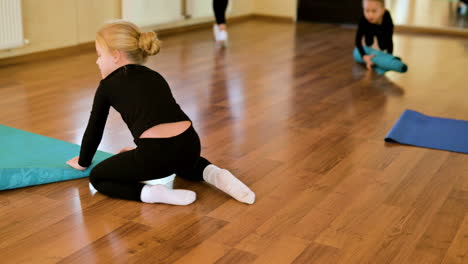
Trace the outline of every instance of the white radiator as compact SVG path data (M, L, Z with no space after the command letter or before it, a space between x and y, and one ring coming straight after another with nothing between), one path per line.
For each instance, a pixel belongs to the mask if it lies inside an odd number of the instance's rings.
M21 0L0 0L0 50L12 48L22 46L24 45L23 30L22 15L21 4Z

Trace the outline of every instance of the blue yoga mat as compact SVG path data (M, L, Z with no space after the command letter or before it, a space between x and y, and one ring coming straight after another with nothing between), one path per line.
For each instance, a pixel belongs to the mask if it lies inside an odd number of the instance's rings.
M464 153L468 153L468 121L458 120L453 119L428 116L412 110L405 110L397 122L390 131L385 138L385 141L390 142L442 150Z
M0 190L4 190L68 180L87 177L90 171L97 163L113 155L98 150L93 160L92 166L83 171L79 171L67 166L66 161L74 157L79 155L80 146L70 143L21 130L2 125L0 125Z

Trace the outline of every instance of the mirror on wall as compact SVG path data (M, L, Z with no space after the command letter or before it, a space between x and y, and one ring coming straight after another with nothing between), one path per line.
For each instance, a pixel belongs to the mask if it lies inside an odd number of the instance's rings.
M428 28L447 29L468 30L468 6L466 6L467 0L385 0L386 8L390 11L395 25L424 27Z
M398 26L405 26L444 29L454 29L468 32L468 0L385 0L385 6L390 12L392 16L394 24ZM357 24L363 13L362 8L362 0L298 0L297 17L298 21L304 21L330 23L349 24Z

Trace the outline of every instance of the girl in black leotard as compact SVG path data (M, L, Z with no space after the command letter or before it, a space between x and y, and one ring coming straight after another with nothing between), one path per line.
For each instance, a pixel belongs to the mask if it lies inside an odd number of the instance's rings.
M74 168L82 170L89 166L101 140L110 107L118 111L131 132L137 147L133 149L125 148L119 153L96 165L90 173L90 181L94 188L107 196L151 203L162 203L178 205L186 205L195 201L196 197L194 192L187 190L173 190L162 185L146 185L140 182L168 176L175 173L179 177L195 181L206 181L241 202L252 204L256 195L244 184L227 170L218 168L200 155L200 140L189 118L175 101L168 84L160 74L142 65L148 56L157 54L159 50L159 42L154 32L141 32L137 26L128 22L115 22L105 25L97 34L96 39L97 61L102 77L101 81L95 95L90 117L82 142L80 156L66 162Z
M367 55L364 50L362 43L362 39L364 38L366 46L372 46L374 42L374 38L376 37L380 49L391 54L393 53L393 31L394 27L390 13L385 8L383 0L363 0L364 15L360 20L355 40L355 44L365 62L368 69L372 68L373 64L371 60L374 55Z

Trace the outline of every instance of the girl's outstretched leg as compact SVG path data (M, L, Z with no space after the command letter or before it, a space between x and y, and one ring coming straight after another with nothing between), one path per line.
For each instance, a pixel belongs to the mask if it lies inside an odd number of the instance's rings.
M227 170L219 168L211 163L204 169L203 174L203 179L207 182L213 185L217 188L226 193L237 200L244 203L251 204L255 203L255 193L251 191L249 187L248 187L233 175Z

